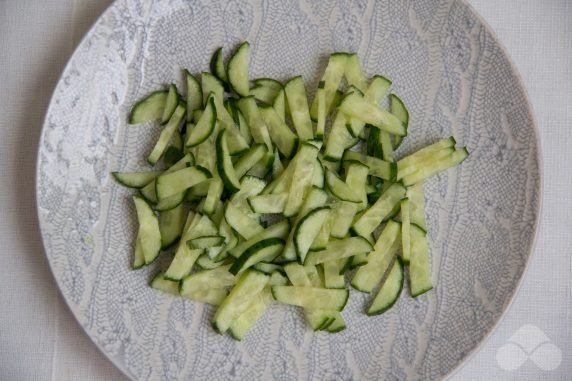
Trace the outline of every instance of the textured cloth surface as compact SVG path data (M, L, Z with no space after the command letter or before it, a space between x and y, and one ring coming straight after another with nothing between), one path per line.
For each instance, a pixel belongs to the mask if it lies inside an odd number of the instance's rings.
M0 146L0 170L3 176L0 194L0 239L3 249L0 259L3 275L0 280L0 380L120 380L125 379L98 350L75 321L58 292L43 251L36 216L34 193L36 148L44 115L53 89L67 61L84 34L111 0L58 0L30 1L0 0ZM461 368L451 376L450 380L568 380L572 371L572 335L570 322L572 317L572 232L572 194L572 153L569 148L572 141L572 2L564 0L525 0L513 1L471 0L470 2L497 34L518 68L531 99L540 132L544 163L543 213L535 251L521 287L510 309L491 336Z

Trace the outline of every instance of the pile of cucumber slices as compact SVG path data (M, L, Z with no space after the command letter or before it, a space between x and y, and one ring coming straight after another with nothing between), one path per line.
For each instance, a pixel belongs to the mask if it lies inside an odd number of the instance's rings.
M401 292L407 269L410 293L415 297L431 289L432 284L424 207L423 181L437 173L460 164L468 155L466 148L456 148L454 137L445 138L399 160L395 152L407 134L409 114L399 96L387 93L392 82L382 76L364 77L358 55L347 53L332 53L311 105L308 101L303 77L297 76L284 83L268 78L249 80L250 44L244 41L225 64L221 48L212 57L210 72L201 73L201 82L186 70L186 99L173 84L167 90L153 92L135 104L129 117L130 125L160 120L161 133L148 158L149 164L159 169L145 172L113 172L115 179L125 186L140 190L134 198L139 224L135 245L133 265L135 269L151 264L164 251L172 256L170 265L154 277L150 287L197 301L218 306L212 325L220 334L229 331L235 339L242 339L274 300L303 308L311 329L338 332L347 326L341 313L349 297L347 278L354 289L374 295L366 310L369 315L381 314L392 306ZM388 95L389 111L378 105Z

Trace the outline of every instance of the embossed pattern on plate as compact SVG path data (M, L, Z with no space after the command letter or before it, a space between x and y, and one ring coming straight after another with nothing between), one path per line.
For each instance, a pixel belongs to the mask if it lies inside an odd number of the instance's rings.
M533 118L520 80L503 49L465 2L449 0L387 1L234 0L228 1L174 0L166 1L118 0L105 12L74 53L54 93L46 119L38 153L37 184L38 211L47 256L62 293L74 314L91 338L115 364L133 379L286 380L321 379L438 379L449 373L479 344L501 316L516 289L530 254L539 211L540 183L538 144ZM157 267L134 271L130 267L136 221L129 191L117 185L109 174L114 170L135 170L145 168L144 158L158 132L152 125L128 126L125 118L136 99L176 79L182 89L181 67L196 73L207 69L211 52L221 44L228 49L244 39L252 43L252 77L267 76L283 79L302 73L310 90L315 88L331 51L358 51L368 75L380 72L393 80L393 91L402 97L410 109L410 135L400 150L404 154L452 133L472 154L459 168L433 178L426 184L428 217L435 290L415 300L404 294L392 310L376 318L364 315L365 295L353 291L345 313L348 329L336 335L310 332L299 310L275 304L241 344L214 332L209 323L213 308L156 292L146 285Z

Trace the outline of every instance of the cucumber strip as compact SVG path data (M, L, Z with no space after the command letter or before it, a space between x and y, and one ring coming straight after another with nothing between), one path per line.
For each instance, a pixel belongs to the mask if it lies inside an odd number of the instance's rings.
M283 193L279 194L275 194L259 195L251 197L247 200L252 210L256 213L267 214L278 213L282 213L284 210L288 196L287 193Z
M331 316L335 319L324 329L325 331L332 333L336 333L341 331L345 329L346 327L345 321L342 316L340 312L334 311Z
M187 244L190 249L205 249L221 245L224 241L224 237L216 235L210 236L203 236L192 239L187 241Z
M262 118L254 97L252 96L240 98L237 103L238 108L241 110L248 124L253 140L257 143L266 145L269 151L272 151L272 145L268 130L268 129Z
M326 113L329 113L334 103L338 88L342 80L345 70L348 53L333 53L330 57L321 81L324 81ZM314 98L310 112L312 119L317 121L318 115L318 103L317 98Z
M171 280L176 281L180 280L191 272L193 266L198 257L203 253L203 249L191 249L186 246L188 245L180 245L181 250L180 248L176 253L170 265L165 273L165 278Z
M263 159L268 151L264 144L254 144L249 150L244 153L236 163L234 167L236 174L238 178L242 178L256 163Z
M185 74L187 91L186 102L187 100L187 115L186 119L188 123L193 120L193 112L198 109L202 109L203 103L203 96L201 87L200 82L186 69L184 70Z
M344 308L349 297L349 292L345 289L328 289L312 287L286 286L272 286L272 294L275 299L283 303L297 306L309 309L317 309L341 311Z
M165 278L163 272L158 272L153 278L150 283L150 287L160 291L174 295L179 295L179 282L170 280Z
M343 238L347 235L352 224L355 216L358 210L359 204L352 202L344 201L340 201L334 209L332 215L332 220L336 222L333 223L331 228L330 235L335 238Z
M238 48L231 58L229 59L227 77L232 89L240 96L249 96L249 73L250 51L250 44L247 42L243 42Z
M248 240L238 243L233 249L229 250L229 254L236 258L240 257L244 251L258 242L264 240L271 238L279 238L284 240L287 238L290 231L290 224L286 219L268 227Z
M324 156L327 161L339 161L344 154L344 151L356 144L356 139L352 137L347 127L349 121L343 113L338 112L334 120L326 141Z
M365 99L357 93L353 92L344 97L339 107L341 111L352 118L355 118L382 130L400 136L404 136L407 132L402 122L392 114L378 106Z
M168 94L166 99L164 108L163 113L161 119L161 124L165 124L169 121L178 105L180 101L178 91L176 85L172 84L169 87Z
M326 207L317 208L310 211L302 218L295 228L293 240L297 255L301 263L303 263L310 248L314 240L320 231L323 225L330 215L330 208L326 206Z
M263 103L268 105L272 105L275 99L278 94L282 89L281 83L277 82L279 87L273 86L275 85L270 86L265 83L256 83L255 81L255 86L251 88L249 94L255 97L259 101Z
M321 163L317 158L314 162L314 167L312 177L312 186L318 187L319 188L323 188L325 183L325 172L323 167Z
M201 211L205 214L210 215L214 213L217 205L220 205L220 201L224 188L222 180L218 176L214 176L216 177L209 181L209 186L207 194Z
M219 306L214 317L213 324L216 331L222 334L227 331L235 320L248 309L250 302L260 294L271 277L259 271L251 270L246 270L239 278L235 286Z
M273 300L271 292L269 287L265 287L259 296L253 300L245 311L233 321L229 329L230 334L235 340L241 341L262 316Z
M153 203L157 203L158 201L156 193L156 179L155 179L140 189L141 195L149 202ZM192 154L188 153L176 163L174 164L161 174L166 174L185 168L189 165L194 165L194 158Z
M275 272L284 273L282 266L273 263L263 262L259 262L252 266L253 268L254 269L265 273L269 275L271 275ZM287 281L286 279L283 284L286 285ZM271 278L271 282L272 284L272 280Z
M379 138L379 142L381 146L382 152L382 159L389 162L394 162L394 159L393 144L391 140L391 136L388 132L382 131L380 131Z
M138 235L146 265L149 264L157 258L161 249L161 237L158 219L151 207L142 197L135 195L133 199L136 209L139 225Z
M201 75L202 85L203 102L205 107L208 105L208 99L210 96L210 94L213 94L215 101L215 105L220 102L220 106L223 104L224 96L224 85L217 77L212 74L204 71Z
M312 287L324 288L323 277L321 273L321 268L317 267L313 265L309 265L307 266L303 266L304 269L307 275L310 280Z
M385 180L394 181L396 177L397 173L397 167L395 163L391 163L371 156L367 156L359 153L359 152L347 150L344 154L343 158L344 164L349 161L358 161L368 166L369 170L369 174L372 176L378 177Z
M296 248L294 244L294 231L300 221L310 210L325 206L328 198L327 193L320 189L313 187L310 191L304 201L299 214L294 220L293 226L293 230L288 233L288 240L287 238L283 254L281 258L284 261L294 261L297 257Z
M462 148L455 151L449 155L435 162L429 163L418 169L412 174L404 177L402 180L405 186L410 186L422 181L438 173L462 163L469 155L467 148Z
M334 196L343 201L347 201L353 203L360 203L361 199L360 195L355 192L343 181L335 174L331 170L326 170L325 175L325 181L328 188Z
M169 211L178 206L183 202L186 196L186 191L184 191L174 195L164 198L158 201L154 208L156 211L161 212Z
M217 170L225 188L231 192L237 192L240 188L240 182L232 163L227 143L227 130L223 130L219 133L216 142Z
M320 82L318 89L316 93L316 97L318 104L317 118L316 133L316 138L323 139L325 132L326 116L327 118L326 107L326 99L325 95L324 82Z
M251 176L244 176L241 182L241 187L240 191L236 193L231 197L230 201L238 208L247 214L252 214L252 210L248 204L248 198L260 194L266 185L265 181L259 178Z
M133 106L128 120L129 124L139 124L155 120L161 118L164 110L168 92L166 91L155 91L148 95Z
M194 147L202 143L209 138L209 137L213 132L215 128L216 120L217 116L217 112L215 108L214 97L211 93L208 98L206 107L200 118L196 124L193 129L187 131L187 136L185 144L187 148Z
M229 270L232 274L236 275L241 272L249 268L259 262L271 261L279 255L283 250L285 241L280 238L269 238L257 242L244 251L235 261Z
M193 111L193 117L192 122L194 123L187 123L187 130L190 130L189 125L196 125L200 119L200 118L204 112L204 110L202 109L197 109Z
M227 296L226 290L222 289L202 289L187 289L184 293L180 291L180 295L188 299L193 301L205 303L217 306L221 305L224 300Z
M224 261L215 262L212 258L216 258L224 250L224 246L212 246L214 247L207 248L204 253L200 255L196 262L196 263L200 268L205 270L214 269L220 267L224 264Z
M401 227L399 223L391 220L390 219L381 233L374 247L374 251L370 252L368 256L368 263L358 268L352 279L351 284L355 289L364 292L370 292L379 284L394 258L397 251L401 243L400 237L401 231Z
M344 258L360 254L366 254L372 251L372 245L367 240L362 237L350 237L350 238L330 240L324 250L309 252L303 265L314 265L330 261L335 261L341 258Z
M151 171L147 172L112 172L113 177L122 185L131 188L142 188L154 180L154 179L164 172L161 171Z
M145 259L142 246L141 247L141 242L140 238L138 234L135 240L134 255L133 263L132 265L133 269L138 269L144 266L145 266Z
M276 92L280 91L283 87L281 83L278 81L274 79L270 78L258 78L253 81L254 85L257 86L262 86L270 89Z
M402 100L398 96L394 94L390 94L389 100L391 113L397 117L403 124L407 132L408 127L409 117L409 113L405 105ZM394 140L393 145L394 150L398 149L403 141L403 137L397 135Z
M404 274L403 265L399 257L395 261L382 285L372 303L366 313L371 316L381 314L389 309L394 305L402 291L404 279Z
M313 139L313 129L309 111L305 88L303 79L301 76L297 76L287 82L284 87L286 98L290 111L293 124L300 139L304 141Z
M330 213L328 218L321 227L320 231L312 243L311 248L310 246L310 251L314 251L325 250L326 246L329 241L331 233L333 223L335 222L335 213Z
M298 137L290 129L286 124L279 116L278 114L272 106L259 106L260 113L268 129L268 131L272 140L283 155L288 158L294 154L298 144Z
M234 202L229 202L225 208L225 219L228 224L243 237L248 240L259 233L261 233L264 229L260 224L257 219L250 216L235 206Z
M343 274L340 274L341 267L339 261L328 261L323 263L324 283L326 288L345 288L345 279Z
M252 142L252 136L250 131L250 127L249 127L245 118L241 111L237 108L235 100L229 104L231 104L232 113L232 117L234 121L234 124L238 126L239 132L242 137L246 143L250 146Z
M366 185L367 185L367 178L369 171L369 167L361 163L362 162L347 162L346 179L346 183L351 190L359 196L361 201L358 205L357 211L361 211L367 208L368 204Z
M427 227L425 213L425 198L423 190L423 184L424 183L420 182L412 186L407 189L407 196L410 201L410 222L420 227L427 232Z
M233 126L231 127L224 127L227 132L227 139L228 149L231 156L240 155L247 151L250 146L240 133L240 131Z
M354 86L361 91L364 92L368 89L368 84L366 79L363 73L361 63L357 54L348 54L344 70L344 75L349 86Z
M311 185L314 166L313 164L317 157L318 150L315 146L308 144L302 144L297 154L297 158L288 195L288 199L284 211L284 216L290 217L298 214L303 203L304 196Z
M383 97L387 94L388 90L392 83L392 81L387 78L380 75L375 75L372 80L367 89L364 93L364 98L370 101L375 104L379 104Z
M211 73L215 75L218 79L224 83L228 82L227 81L227 75L224 63L222 51L222 47L219 47L213 54L210 63L210 69Z
M404 196L406 192L406 190L404 186L398 183L394 183L384 192L382 194L379 199L356 220L351 229L358 235L365 237L373 232L385 219L389 217L396 206Z
M283 88L281 88L279 92L277 94L273 102L273 106L277 113L280 119L284 122L286 122L286 97L285 92Z
M252 167L246 174L250 176L255 177L262 179L265 178L272 169L272 165L274 161L274 153L270 151L265 153L265 156Z
M168 145L168 144L175 132L179 127L185 116L185 106L179 105L175 110L171 118L165 127L162 131L154 147L147 160L150 165L155 165L159 160L163 154Z
M416 152L401 159L397 162L398 176L398 180L414 172L427 161L431 161L448 155L454 149L456 142L453 136L440 140L417 151Z
M410 292L412 297L416 297L432 289L433 287L429 259L429 250L426 233L415 225L411 225L411 253L410 262L408 267L409 273Z
M367 254L363 253L359 254L357 254L352 257L351 258L351 262L346 264L349 268L350 269L354 269L364 265L368 263Z
M401 199L401 206L400 210L402 225L402 230L401 234L402 240L402 251L401 255L405 264L409 264L411 253L410 227L411 220L410 219L410 203L408 198Z
M181 294L191 289L223 289L234 286L236 283L236 277L228 271L231 265L223 265L214 269L198 271L183 278L180 285L180 290Z
M305 268L301 265L295 262L291 262L284 265L284 270L287 276L290 281L294 286L305 287L311 287L312 285L310 280L306 273Z
M167 198L181 193L194 186L212 177L208 170L199 166L192 166L172 172L168 172L163 174L156 179L156 192L158 200L160 201Z
M161 238L161 248L164 249L168 247L178 240L181 236L188 213L186 208L182 203L172 209L164 212L159 215L158 219Z

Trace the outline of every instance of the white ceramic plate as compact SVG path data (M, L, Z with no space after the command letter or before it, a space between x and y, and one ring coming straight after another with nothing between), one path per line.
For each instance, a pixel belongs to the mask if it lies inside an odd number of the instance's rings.
M519 77L497 40L463 1L280 1L158 1L118 0L105 12L77 49L58 83L47 115L39 150L37 177L38 210L46 252L57 282L73 313L95 343L122 370L133 379L272 379L291 380L314 379L437 379L449 373L473 351L500 318L514 294L530 255L539 214L540 184L538 142L533 117ZM157 267L134 271L130 268L136 220L129 192L111 179L110 171L143 169L145 153L151 148L158 129L152 125L128 126L125 119L134 101L174 80L180 84L182 67L196 73L207 69L211 54L218 45L229 49L244 39L252 43L252 78L266 76L282 79L302 73L309 89L314 89L331 51L358 51L368 74L381 73L394 80L393 91L404 99L411 112L410 133L400 152L404 154L452 133L472 154L459 168L431 179L425 186L435 290L414 300L404 293L392 310L378 317L367 317L363 312L364 297L354 291L344 314L349 328L337 334L311 333L298 310L276 305L267 312L245 341L240 343L214 332L209 323L214 309L154 291L146 285Z

